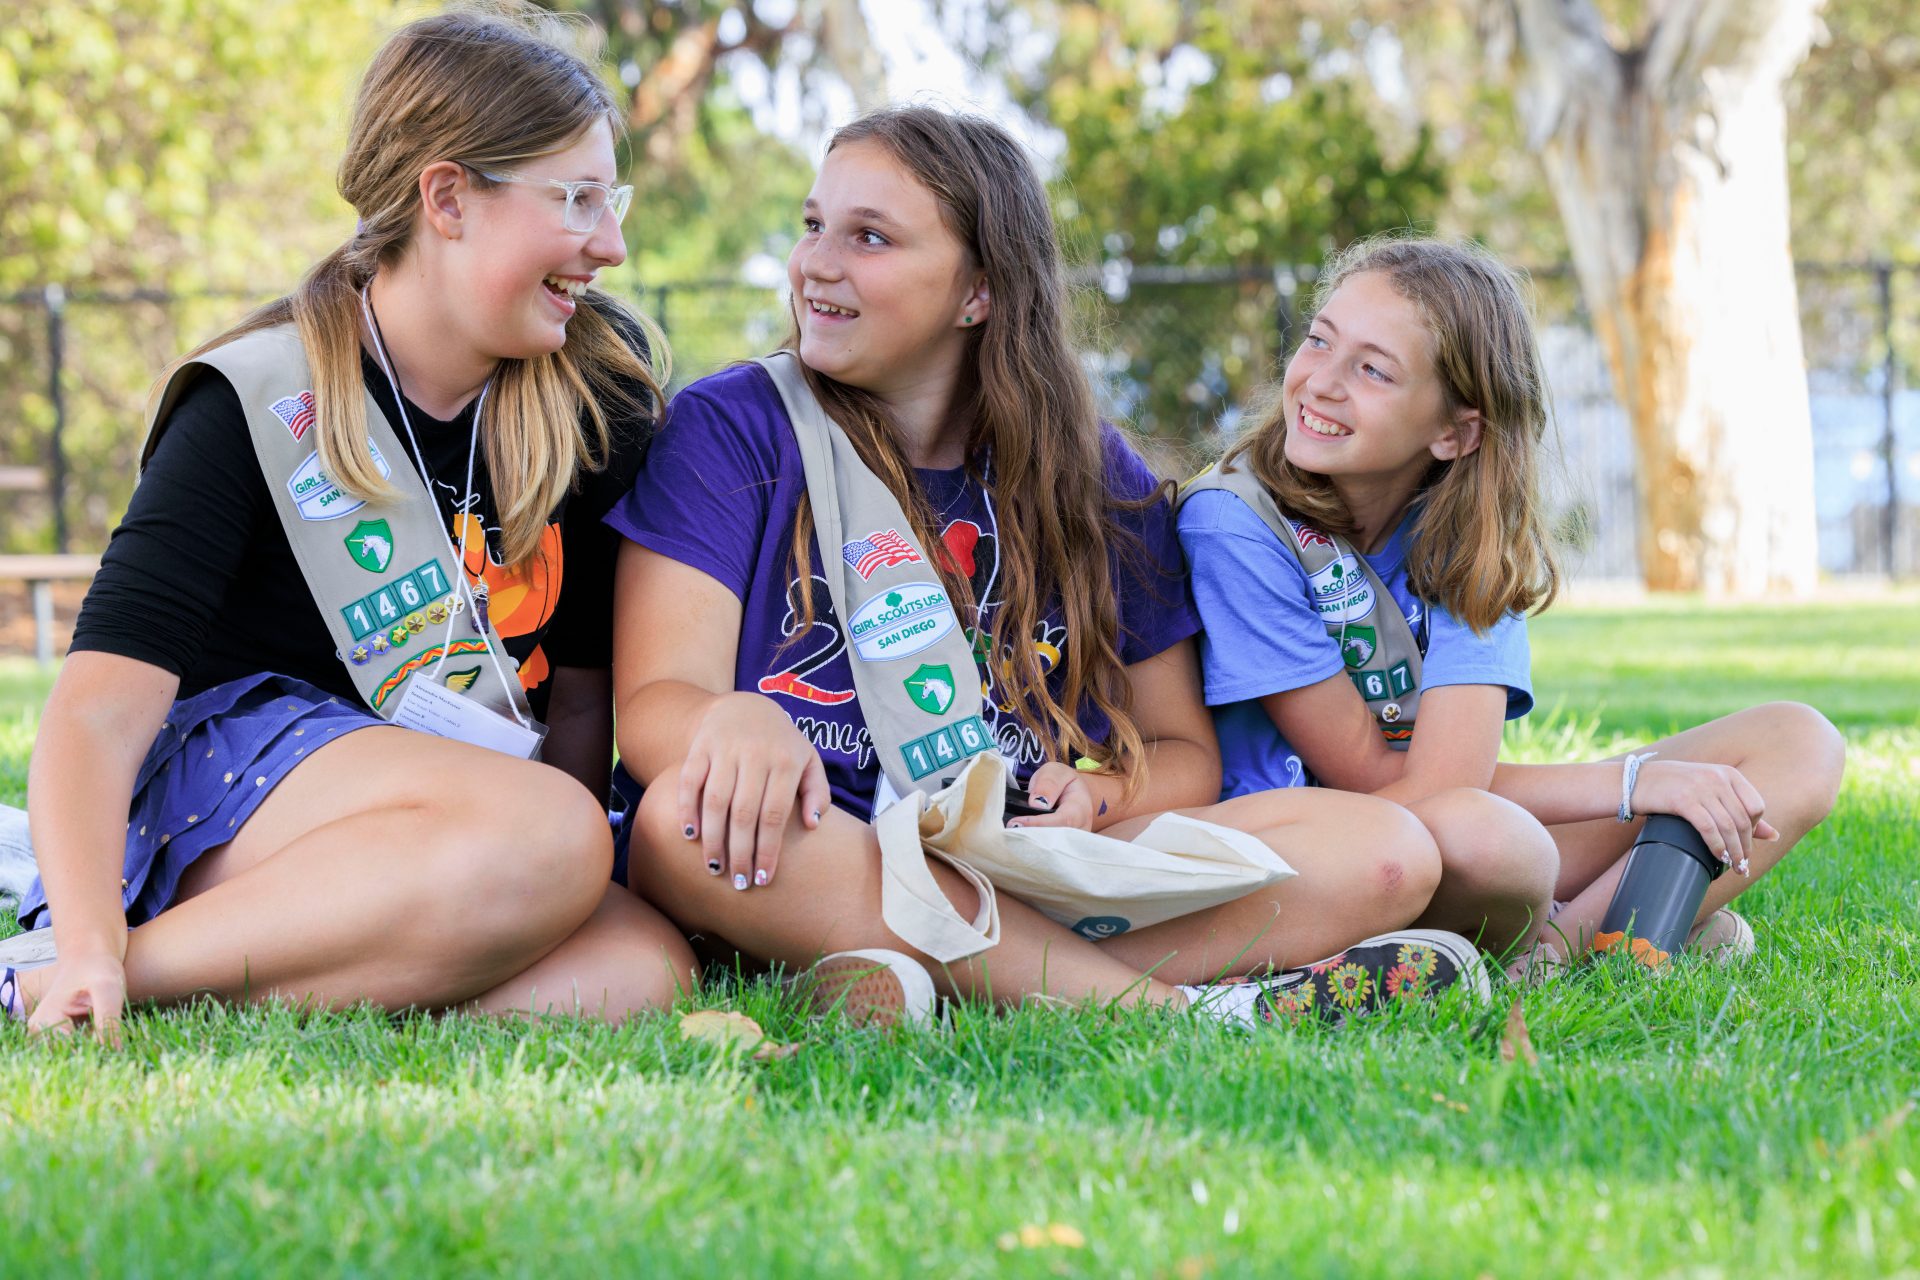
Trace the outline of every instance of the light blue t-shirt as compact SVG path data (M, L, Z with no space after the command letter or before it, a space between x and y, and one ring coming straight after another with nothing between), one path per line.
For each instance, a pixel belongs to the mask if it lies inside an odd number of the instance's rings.
M1223 761L1223 798L1281 787L1313 784L1312 776L1272 722L1259 698L1311 685L1347 670L1338 644L1315 609L1302 565L1243 500L1226 490L1203 490L1184 502L1177 526L1204 630L1199 640L1206 702L1212 708ZM1530 656L1524 617L1509 614L1480 636L1445 611L1415 598L1408 585L1404 543L1411 517L1396 528L1381 551L1365 557L1406 617L1423 655L1421 689L1468 684L1502 685L1508 690L1506 718L1515 719L1531 711ZM1365 625L1365 617L1347 618L1348 623Z

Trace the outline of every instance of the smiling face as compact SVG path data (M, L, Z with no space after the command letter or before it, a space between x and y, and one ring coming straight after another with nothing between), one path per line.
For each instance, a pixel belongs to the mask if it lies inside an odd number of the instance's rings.
M457 237L446 242L439 278L448 298L448 320L462 329L476 349L494 358L526 358L558 351L565 343L567 322L578 307L578 296L599 271L625 261L625 249L618 225L605 215L590 233L569 232L563 222L567 196L563 189L514 181L482 193L466 183ZM615 157L610 126L604 119L595 122L564 149L503 167L522 177L616 183Z
M1287 460L1306 471L1337 479L1405 482L1411 491L1435 459L1447 460L1470 453L1478 444L1478 414L1471 410L1451 410L1433 359L1433 339L1420 308L1397 292L1386 273L1368 270L1343 281L1312 321L1307 337L1288 366L1283 381Z
M856 141L829 152L804 207L804 231L789 259L789 276L798 323L801 359L815 371L883 398L935 379L951 378L960 367L968 330L987 321L985 286L966 249L946 226L936 197L880 145Z

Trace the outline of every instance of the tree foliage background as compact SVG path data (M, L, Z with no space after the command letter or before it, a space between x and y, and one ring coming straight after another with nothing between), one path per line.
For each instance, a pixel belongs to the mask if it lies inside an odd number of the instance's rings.
M351 229L351 214L333 192L333 166L344 136L349 100L342 87L354 82L395 10L390 0L338 0L327 21L317 22L302 6L235 0L58 0L11 8L0 32L0 461L44 464L54 416L47 383L46 316L41 306L22 298L56 284L76 298L66 316L68 422L66 444L73 472L75 547L99 547L132 491L144 388L165 362L257 300L282 289ZM0 526L6 550L42 549L51 544L45 501L8 493ZM132 291L238 294L178 304L88 305L88 294Z
M1204 432L1270 370L1277 330L1303 283L1273 265L1310 267L1346 239L1389 226L1419 225L1479 236L1516 261L1540 268L1564 261L1566 244L1500 76L1489 67L1469 0L1220 0L942 0L935 6L953 43L1040 125L1069 249L1107 286L1090 297L1088 334L1114 384L1137 392L1113 406L1174 437ZM57 0L16 8L0 26L0 461L42 462L50 421L40 289L239 293L190 303L69 307L66 345L76 547L99 547L131 490L141 393L164 361L294 279L348 230L351 214L333 193L333 171L356 78L387 29L431 4L354 0L298 5L235 0ZM627 227L634 283L734 278L755 255L783 256L823 130L877 88L854 0L547 0L589 15L607 31L607 77L629 107L631 178L641 190ZM1796 250L1807 259L1919 258L1920 45L1911 0L1828 0L1828 34L1790 86ZM45 507L13 494L0 499L0 545L41 548L49 538ZM1221 283L1150 286L1153 267L1216 271ZM759 93L783 76L789 108L776 136ZM1629 28L1655 0L1610 0L1609 16Z

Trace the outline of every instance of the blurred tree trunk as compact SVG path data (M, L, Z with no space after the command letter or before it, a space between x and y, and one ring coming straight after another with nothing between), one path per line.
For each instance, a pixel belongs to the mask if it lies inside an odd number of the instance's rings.
M1671 0L1655 4L1640 41L1616 47L1590 0L1484 0L1482 14L1491 54L1519 71L1519 110L1564 220L1575 267L1636 441L1642 573L1649 589L1747 595L1811 590L1817 567L1810 415L1789 232L1783 81L1809 52L1821 0Z
M674 168L691 134L699 127L700 109L723 58L742 53L758 58L770 68L785 57L797 56L803 73L825 71L844 83L862 112L887 101L885 69L858 0L800 0L789 17L778 25L763 20L752 0L696 0L690 3L662 3L657 0L602 0L594 14L609 34L615 60L633 67L636 73L628 111L629 125L652 165Z
M801 8L813 17L811 26L824 63L845 83L853 95L859 111L866 112L885 104L889 99L884 63L874 42L859 0L811 0Z

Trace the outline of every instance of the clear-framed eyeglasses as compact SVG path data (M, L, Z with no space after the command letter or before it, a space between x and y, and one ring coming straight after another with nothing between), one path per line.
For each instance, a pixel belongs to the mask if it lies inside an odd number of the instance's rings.
M631 203L634 189L630 184L616 187L593 181L568 181L522 174L507 170L476 169L475 171L491 181L557 188L567 193L562 223L568 231L579 234L589 234L598 227L603 216L610 212L616 227L622 223Z

